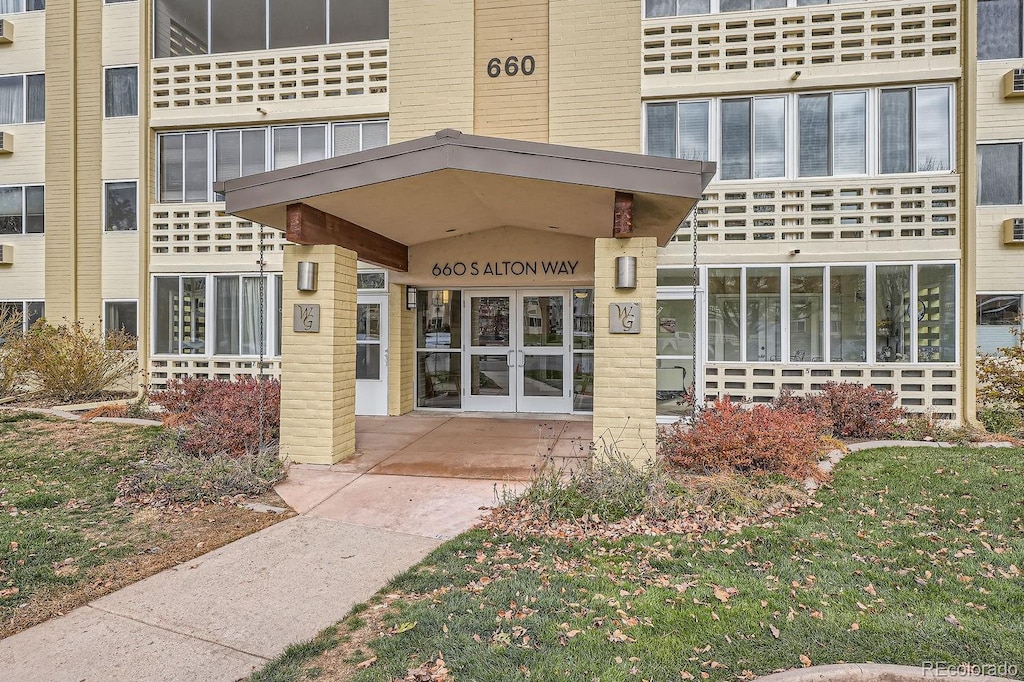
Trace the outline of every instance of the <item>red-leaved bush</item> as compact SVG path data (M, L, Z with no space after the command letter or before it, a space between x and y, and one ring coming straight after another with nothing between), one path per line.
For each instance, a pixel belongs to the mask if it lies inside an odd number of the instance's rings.
M280 382L270 379L261 381L254 377L241 377L236 381L190 379L169 381L166 390L152 393L149 401L164 408L169 414L165 422L179 428L182 432L181 447L188 454L207 457L222 454L238 456L255 451L278 437L280 425ZM261 443L261 399L263 426Z
M827 382L819 393L801 396L785 392L771 404L774 408L812 414L824 423L834 436L842 438L876 438L889 436L905 415L905 410L895 406L897 395L890 391L883 391L853 383Z
M702 473L724 471L752 472L757 471L775 472L800 481L810 477L821 480L825 475L815 464L833 447L821 436L823 424L814 414L786 409L775 409L761 404L748 410L734 404L726 396L719 399L710 407L701 411L692 426L677 423L662 430L659 440L659 455L669 462L687 471Z

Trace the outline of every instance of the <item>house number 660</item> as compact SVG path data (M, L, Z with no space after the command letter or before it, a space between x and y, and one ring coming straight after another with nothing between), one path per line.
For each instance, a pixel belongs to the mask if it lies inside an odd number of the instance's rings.
M521 62L519 57L515 56L510 56L504 59L504 63L500 57L494 57L489 60L487 64L487 72L490 78L498 78L503 73L508 76L515 76L521 72L525 76L530 76L534 73L536 66L534 57L530 55L522 56Z

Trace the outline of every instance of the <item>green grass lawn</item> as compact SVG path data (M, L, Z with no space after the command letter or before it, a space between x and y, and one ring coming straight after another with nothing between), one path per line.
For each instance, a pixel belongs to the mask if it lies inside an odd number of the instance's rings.
M920 665L926 660L1024 666L1024 520L1024 449L891 449L852 453L838 466L833 483L817 493L817 505L765 526L695 540L682 537L632 537L616 542L569 544L553 540L520 540L475 530L445 544L383 591L431 595L426 599L393 600L372 636L360 633L365 612L256 675L255 680L348 679L354 662L378 656L376 663L354 673L356 680L393 680L441 653L455 680L506 682L510 680L736 680L812 663L869 662ZM353 638L370 643L357 651L345 643Z

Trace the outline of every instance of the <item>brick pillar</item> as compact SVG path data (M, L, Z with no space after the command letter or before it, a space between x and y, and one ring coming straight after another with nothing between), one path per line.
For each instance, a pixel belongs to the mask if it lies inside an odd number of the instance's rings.
M414 407L414 387L416 328L416 310L406 310L406 286L399 284L391 284L389 291L389 366L388 415L400 415L412 411Z
M627 458L636 459L655 455L657 430L656 419L656 260L657 243L654 237L636 237L627 239L597 238L595 245L595 263L594 402L593 433L599 457L602 452L602 443L615 444ZM640 334L614 334L609 332L609 307L611 303L637 302L641 305ZM637 288L631 290L615 288L616 256L637 256Z
M288 244L284 254L283 294L281 433L281 457L295 462L333 464L355 453L355 398L356 280L357 258L355 252L335 246L304 246ZM316 333L293 332L293 312L296 304L320 304L320 331ZM318 262L318 291L300 293L297 288L297 264L301 261Z

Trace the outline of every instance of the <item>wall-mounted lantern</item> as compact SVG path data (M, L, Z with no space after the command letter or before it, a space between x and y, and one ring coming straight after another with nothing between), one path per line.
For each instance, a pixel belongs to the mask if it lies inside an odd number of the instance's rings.
M298 291L307 292L316 292L318 285L318 264L315 262L298 261L297 280L297 287Z
M406 286L406 310L416 310L417 306L418 291L417 287L411 286Z
M634 256L618 256L616 259L616 273L615 288L620 289L635 289L637 286L637 258Z

